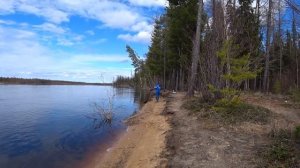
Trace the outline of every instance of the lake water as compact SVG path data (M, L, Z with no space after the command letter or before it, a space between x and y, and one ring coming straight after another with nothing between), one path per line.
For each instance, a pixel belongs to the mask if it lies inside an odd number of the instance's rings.
M89 153L100 150L100 146L108 147L117 135L127 129L122 121L140 109L135 92L131 89L118 89L108 86L43 86L21 85L0 85L0 168L46 168L75 167L88 157ZM95 109L95 103L106 108L108 98L113 98L114 108L114 117L112 125L102 124L99 116Z

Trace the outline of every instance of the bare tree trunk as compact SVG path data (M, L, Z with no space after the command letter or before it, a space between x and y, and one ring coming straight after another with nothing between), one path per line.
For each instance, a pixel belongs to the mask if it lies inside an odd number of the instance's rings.
M272 0L269 0L269 6L267 20L267 31L266 48L266 55L265 66L263 82L263 90L264 92L268 92L268 88L269 72L270 55L270 46L271 30L271 24L272 14L273 4Z
M179 81L179 74L177 69L176 72L176 82L175 91L178 91Z
M281 37L282 32L281 34L281 27L282 23L281 16L281 0L279 0L278 15L278 20L279 18L278 23L278 29L279 37L280 53L280 72L279 76L280 80L280 84L282 81L281 81L282 79L282 63L283 49Z
M259 86L259 90L262 90L262 80L263 82L262 77L262 73L260 73L260 75L259 80L260 78Z
M233 7L235 11L236 8L236 0L233 1Z
M195 38L194 38L192 56L192 64L190 78L189 82L187 95L188 97L192 97L194 94L194 90L197 73L198 66L200 57L200 41L201 31L202 13L202 0L199 0L198 9L197 23L196 34Z
M180 77L179 86L180 90L183 90L184 88L184 77L182 68L181 66L179 75Z
M259 24L260 22L260 0L256 0L256 10L257 20ZM257 87L257 77L255 77L253 84L253 90L255 91ZM257 49L257 54L259 57L260 51L260 49ZM257 70L258 67L256 63L254 66L255 66L255 70ZM258 26L258 32L260 32L260 26ZM260 83L262 82L259 82L259 88L261 88ZM261 78L260 79L261 81Z
M229 56L230 58L229 53L230 49L228 48L226 49L229 50L225 53L227 53L226 58L226 64L227 72L230 76L231 74L230 59ZM230 80L228 79L226 79L226 87L229 88L230 88Z
M164 44L164 52L163 50L164 54L163 52L164 56L164 92L166 89L166 44Z
M299 84L299 66L298 57L297 48L295 49L296 51L295 50L296 62L296 76L297 74L296 79L296 86L298 90Z
M298 55L297 38L298 35L297 34L296 19L295 16L295 12L293 9L293 29L292 27L293 33L293 46L295 51L294 54L295 52L296 66L296 87L298 90L299 84L299 68Z
M257 81L257 77L255 77L253 83L253 90L256 91ZM255 64L255 69L257 69L257 66Z

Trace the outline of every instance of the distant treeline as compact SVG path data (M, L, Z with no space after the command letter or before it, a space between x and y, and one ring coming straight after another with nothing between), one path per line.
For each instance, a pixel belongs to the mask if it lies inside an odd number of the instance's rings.
M39 79L35 78L31 79L18 78L14 77L0 77L0 84L24 84L24 85L28 84L33 85L112 85L109 83L94 83L76 82L67 81L53 80Z
M117 76L115 80L113 81L113 85L119 87L134 87L134 78L131 77Z

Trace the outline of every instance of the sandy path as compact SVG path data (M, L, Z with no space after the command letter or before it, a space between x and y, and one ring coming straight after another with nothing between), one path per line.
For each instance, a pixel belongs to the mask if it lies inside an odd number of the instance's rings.
M189 114L189 112L181 107L181 106L184 101L184 93L179 93L177 94L173 94L167 102L167 112L171 112L175 114L170 116L170 120L172 129L169 131L166 156L168 159L168 166L174 168L184 168L182 167L196 168L200 167L207 168L215 168L244 167L250 168L257 167L257 163L256 152L264 142L266 140L256 133L252 133L252 131L244 131L241 125L233 128L220 126L217 122L211 121L207 119L201 119L194 115ZM249 126L253 129L253 124Z
M218 123L218 121L199 117L197 115L191 114L185 109L181 108L181 106L184 101L184 93L180 93L176 94L172 94L167 101L166 107L166 112L173 113L170 117L171 127L172 127L167 137L167 150L165 154L168 159L168 166L174 168L191 167L189 168L200 167L209 168L213 167L217 168L238 167L243 167L247 168L260 167L264 161L258 154L263 149L265 145L269 144L268 133L274 128L294 128L293 125L299 123L299 110L285 107L281 104L285 100L279 100L269 99L268 97L246 96L245 100L249 103L267 108L275 113L271 118L272 121L267 124L262 124L246 122L236 125L226 125Z
M161 115L165 107L166 101L162 100L158 102L151 101L146 104L137 115L129 119L127 122L129 125L128 132L123 135L111 150L105 156L100 159L96 156L86 168L118 168L116 167L125 168L137 168L141 167L146 168L151 168L161 166L165 161L161 159L161 154L165 147L165 141L166 133L169 129L169 125L165 116Z
M300 124L300 110L298 109L296 109L285 107L282 105L285 103L283 99L272 99L267 97L267 96L262 97L260 96L246 95L242 98L248 103L266 108L277 114L281 115L286 119L289 121L294 123L295 124Z

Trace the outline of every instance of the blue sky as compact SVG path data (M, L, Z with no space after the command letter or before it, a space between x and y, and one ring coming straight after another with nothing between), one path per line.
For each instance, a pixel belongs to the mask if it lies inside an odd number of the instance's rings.
M166 0L0 0L0 76L31 78L39 78L61 80L92 82L111 82L114 77L118 75L130 76L132 69L131 63L125 50L126 43L132 46L140 56L143 56L148 50L155 17L162 13L166 4Z

